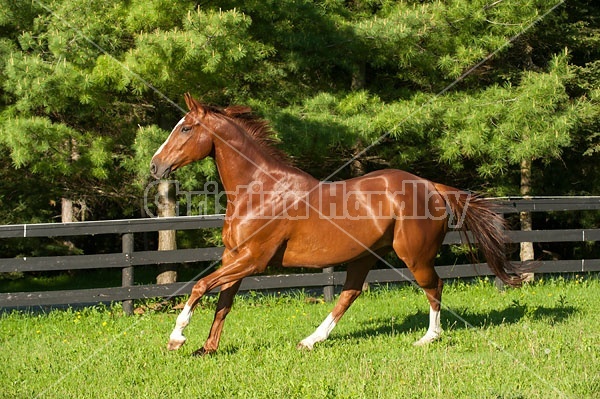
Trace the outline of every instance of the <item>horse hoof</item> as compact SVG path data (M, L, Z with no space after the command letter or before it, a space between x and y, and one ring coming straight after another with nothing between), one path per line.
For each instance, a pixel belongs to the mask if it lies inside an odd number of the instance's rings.
M313 349L313 345L300 341L302 342L299 342L296 348L299 350L312 351Z
M439 339L441 335L437 334L427 334L417 341L413 343L413 346L424 346L429 344Z
M167 345L167 349L170 351L176 350L180 348L185 343L185 339L182 340L170 339Z
M418 346L416 347L428 345L430 343L434 341L432 340L422 338L419 340L414 342L413 345L414 346Z
M215 352L216 351L210 351L206 349L203 346L192 353L192 357L203 357L211 354Z

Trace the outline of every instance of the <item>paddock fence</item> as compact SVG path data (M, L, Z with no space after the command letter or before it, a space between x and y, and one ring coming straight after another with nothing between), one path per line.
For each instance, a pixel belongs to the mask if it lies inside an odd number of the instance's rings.
M65 237L110 234L120 237L122 249L121 253L9 258L0 258L0 273L19 272L34 272L112 268L121 269L122 283L120 287L50 291L0 293L0 307L17 308L28 308L50 305L72 305L122 301L125 313L133 312L133 300L146 298L169 297L188 294L196 281L181 282L161 285L154 284L134 285L134 273L136 268L150 265L207 261L214 262L219 260L223 252L223 247L181 249L170 251L134 251L134 234L164 230L190 230L223 227L223 215L207 216L185 216L166 218L138 219L57 223L5 225L0 226L0 239L42 237ZM346 273L330 267L316 273L255 276L244 278L240 291L263 290L278 290L294 288L323 288L325 300L332 300L335 286L343 285ZM501 213L507 215L523 212L572 212L600 210L600 197L571 197L535 198L530 199L516 198L496 199ZM572 229L520 231L510 230L506 233L512 243L526 242L543 243L586 242L593 244L600 239L600 229ZM600 259L561 259L555 260L541 260L536 263L535 273L583 273L600 271ZM485 263L477 264L436 265L437 273L443 278L463 278L493 275ZM393 283L412 280L414 276L406 269L388 269L372 269L367 278L368 283ZM461 244L460 232L450 230L444 241L444 245Z

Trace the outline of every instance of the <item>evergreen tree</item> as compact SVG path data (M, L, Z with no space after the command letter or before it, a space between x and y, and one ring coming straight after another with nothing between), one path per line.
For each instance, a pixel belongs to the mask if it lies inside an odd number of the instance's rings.
M218 1L134 0L127 2L72 0L56 0L44 5L37 2L0 0L0 150L4 157L0 173L15 181L35 178L40 189L3 196L12 203L0 210L7 221L28 221L33 213L9 214L23 208L19 200L42 209L39 217L54 220L61 197L87 205L93 218L139 215L143 193L149 180L147 162L182 114L182 94L187 91L207 102L221 105L246 104L273 123L285 148L300 165L320 177L328 177L353 156L368 148L357 161L330 178L341 178L388 166L406 169L446 183L503 194L519 191L521 162L532 161L532 192L541 193L539 186L553 187L549 195L569 189L543 177L543 168L560 169L563 161L569 168L561 173L584 176L577 192L592 193L599 174L594 159L598 150L598 36L600 6L579 0L568 1L534 25L534 21L557 4L549 0L520 3L501 1L388 1L236 0ZM208 161L176 172L183 190L197 189L216 176L214 166ZM440 97L436 95L484 57L500 49L498 53ZM515 41L508 40L525 30Z

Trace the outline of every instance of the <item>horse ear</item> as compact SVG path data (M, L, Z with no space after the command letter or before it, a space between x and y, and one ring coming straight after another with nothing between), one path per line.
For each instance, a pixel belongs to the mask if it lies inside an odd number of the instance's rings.
M204 113L204 109L202 105L195 99L194 99L190 93L185 93L184 97L185 99L186 104L189 110L190 111L198 113L202 115Z
M231 106L224 109L224 111L227 115L232 116L243 114L247 114L252 112L251 108L247 106L240 106L234 105L236 106Z

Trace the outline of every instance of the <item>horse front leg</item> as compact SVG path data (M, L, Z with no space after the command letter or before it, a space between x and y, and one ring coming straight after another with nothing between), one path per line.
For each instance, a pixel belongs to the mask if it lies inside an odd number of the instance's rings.
M183 334L183 332L190 322L194 310L198 302L203 295L210 290L206 281L206 279L218 272L214 272L205 278L198 281L194 286L191 294L183 309L177 318L175 326L169 337L167 348L170 351L179 349L186 342L186 338Z
M170 351L179 349L185 342L186 338L183 334L184 329L186 328L190 321L193 311L194 306L189 301L185 304L184 308L178 316L176 320L176 324L174 328L169 337L167 348Z
M170 335L167 350L177 350L185 343L186 338L182 333L189 323L195 307L202 296L214 288L231 283L235 283L252 274L263 271L267 264L263 259L252 256L252 252L248 250L244 251L239 251L235 258L227 249L223 256L223 264L221 268L198 281L193 288L191 294L182 311L177 318L175 327Z
M209 335L204 345L192 354L194 356L201 356L215 352L218 348L221 334L226 316L230 311L233 304L234 298L238 291L241 284L242 280L238 280L224 285L221 288L213 322L210 331Z

